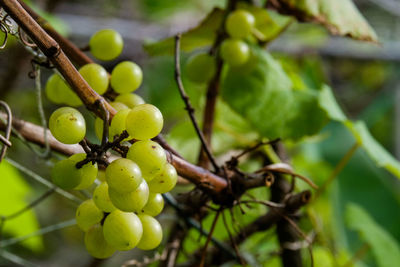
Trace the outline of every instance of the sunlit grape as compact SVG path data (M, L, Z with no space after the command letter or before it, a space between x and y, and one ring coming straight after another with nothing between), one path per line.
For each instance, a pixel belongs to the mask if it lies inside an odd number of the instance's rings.
M134 107L127 116L126 121L126 128L131 137L138 140L144 140L153 138L158 135L161 131L163 126L163 117L161 113L158 108L150 104L143 104Z
M116 209L114 205L112 203L109 196L108 191L108 185L106 182L102 182L101 184L97 186L93 193L93 200L97 207L103 211L106 212L111 212Z
M141 214L137 216L139 217L142 224L143 229L143 233L139 243L138 242L137 247L143 250L150 250L156 248L161 243L163 234L161 225L159 223L156 219L148 215L144 214Z
M120 34L114 30L110 29L102 29L94 34L91 38L89 44L92 55L98 59L105 61L112 60L118 57L121 53L123 49L123 40Z
M126 193L122 193L113 189L113 188L109 187L109 195L112 202L115 207L123 211L128 212L140 212L146 204L148 200L149 194L149 189L147 184L144 179L141 184L134 191Z
M156 216L161 213L164 207L164 200L161 194L155 193L150 193L146 204L142 209L140 212L140 213L144 213L151 216Z
M86 131L86 127L85 120L82 115L79 111L73 108L67 107L62 107L55 111L51 116L49 122L49 127L51 132L56 139L61 142L67 144L74 144L79 142L85 137Z
M225 26L227 32L231 37L236 38L244 38L250 35L255 24L255 19L253 15L249 12L245 10L240 10L240 9L231 13L228 17L226 21Z
M145 102L143 99L143 98L136 94L132 93L124 93L126 94L121 94L116 97L115 100L117 102L123 103L124 104L130 108L132 108L136 106L141 104L145 104Z
M167 163L160 174L157 175L148 183L150 191L156 193L165 193L171 191L175 186L177 182L178 177L177 173L175 169L171 164Z
M91 199L84 201L77 209L76 214L76 218L77 224L83 231L87 231L90 227L98 223L103 219L104 213L97 207L92 199Z
M120 158L112 162L107 166L106 171L106 180L110 188L121 193L126 193L131 192L138 188L138 187L142 181L142 175L141 171L139 167L136 163L129 159L124 158Z
M136 63L128 61L124 61L115 66L111 74L111 85L115 92L122 94L127 93L133 92L141 85L143 77L142 71L140 67Z
M94 90L99 94L104 94L107 90L109 83L109 79L107 71L100 65L94 63L90 63L85 65L79 69L79 72L86 81L91 87Z

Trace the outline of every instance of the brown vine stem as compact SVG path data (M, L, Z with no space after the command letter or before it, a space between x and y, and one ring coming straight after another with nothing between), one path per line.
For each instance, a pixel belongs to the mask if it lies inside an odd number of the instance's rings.
M17 0L20 4L30 15L47 33L59 43L63 50L70 59L77 64L81 66L89 63L93 63L93 60L90 58L77 47L70 41L58 33L45 19L40 16L22 0Z
M194 115L194 109L190 102L189 98L185 91L181 78L180 61L180 41L181 37L179 34L175 36L175 78L178 88L181 97L185 104L185 109L186 109L194 127L197 134L202 144L202 148L205 152L209 160L212 164L216 172L219 172L219 167L216 162L210 150L208 142L205 139L205 137L198 124Z
M41 27L29 14L21 5L17 0L0 0L0 4L4 9L25 32L56 67L80 98L88 109L94 112L101 117L102 111L99 103L104 99L92 89L79 73L54 39L45 32ZM106 102L105 105L111 116L117 112Z

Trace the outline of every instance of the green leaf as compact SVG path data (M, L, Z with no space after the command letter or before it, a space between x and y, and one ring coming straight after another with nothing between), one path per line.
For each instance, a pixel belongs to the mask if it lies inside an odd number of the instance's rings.
M6 161L0 163L0 203L4 203L0 207L0 215L5 216L12 214L24 207L29 203L26 199L32 193L28 184L26 184L23 178L15 168ZM7 235L18 236L22 236L38 230L39 226L37 219L33 211L31 210L25 212L21 215L9 220L5 221L3 230ZM41 251L43 248L43 242L41 236L36 236L22 242L21 244L34 251Z
M298 19L302 21L311 21L325 26L332 34L350 37L359 40L377 42L377 35L357 9L353 2L350 0L338 0L334 1L330 0L279 0L283 5L285 11L289 10L289 14L295 14Z
M186 52L189 52L197 48L207 46L212 44L216 36L216 33L222 23L224 10L220 9L216 7L198 26L182 34L181 41L181 49ZM144 45L144 49L151 55L174 54L174 49L175 37L170 37L163 40L155 42L151 42Z
M221 84L222 97L234 111L243 116L261 135L271 139L278 138L293 139L295 140L308 135L312 135L316 133L324 126L327 121L326 112L319 106L318 97L314 92L302 90L303 91L293 90L291 80L283 70L281 65L269 54L265 51L254 46L252 49L253 56L245 66L238 68L228 68L227 72Z
M330 86L324 85L321 90L319 95L319 99L321 107L327 112L330 119L341 122L343 122L347 121L347 117L346 116L340 107L335 98L331 89L331 88L328 87Z
M398 266L400 259L400 248L395 239L384 229L376 223L364 209L357 205L353 203L347 205L345 213L346 222L349 228L354 230L359 233L361 238L369 245L371 249L378 266L383 267L394 267Z

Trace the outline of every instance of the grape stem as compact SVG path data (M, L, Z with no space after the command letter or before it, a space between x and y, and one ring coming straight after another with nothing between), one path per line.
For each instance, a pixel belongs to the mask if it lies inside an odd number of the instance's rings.
M181 36L179 34L175 36L175 78L178 88L181 97L185 104L185 109L186 109L194 127L196 132L202 144L202 148L206 153L209 160L213 166L215 171L218 173L220 169L216 162L206 141L204 135L199 126L194 115L195 110L191 104L188 96L185 91L181 78L180 61L180 42Z

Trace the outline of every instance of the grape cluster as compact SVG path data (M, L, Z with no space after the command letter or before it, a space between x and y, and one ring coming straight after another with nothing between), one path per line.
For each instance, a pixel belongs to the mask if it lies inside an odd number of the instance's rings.
M225 29L230 37L223 41L219 50L221 58L229 65L235 67L240 66L248 62L251 55L249 45L243 40L252 35L255 28L255 18L249 11L238 9L229 14L225 23ZM207 83L214 77L216 70L216 65L214 57L208 53L201 52L193 55L187 61L185 69L188 79L195 83Z
M78 71L97 93L103 94L111 87L118 95L111 104L117 112L109 124L109 144L114 144L117 139L119 149L125 148L127 153L121 153L124 157L116 159L109 164L94 157L89 158L89 152L76 154L56 163L50 174L55 185L66 190L78 190L89 189L98 180L91 199L86 200L77 208L76 215L77 224L85 233L84 242L88 252L95 258L108 258L117 250L129 250L135 247L145 250L155 249L162 242L162 229L160 224L154 217L162 212L164 205L162 194L173 189L177 181L177 173L174 167L167 162L166 152L159 144L151 140L159 134L163 126L163 116L157 107L145 103L141 97L133 93L142 83L142 69L133 62L125 61L116 65L110 76L100 64L87 64ZM83 104L60 75L56 73L48 79L46 93L49 100L57 104L66 104L70 107L62 107L54 111L49 120L50 131L57 140L65 144L75 144L82 141L86 134L86 124L83 116L75 107ZM90 49L94 57L103 60L115 59L122 51L123 43L121 36L114 31L106 29L95 33L90 41ZM97 137L103 141L103 119L97 118L94 126ZM97 164L106 166L105 171L99 169ZM103 143L95 147L105 148ZM126 135L118 139L122 134ZM127 142L133 140L133 144Z

